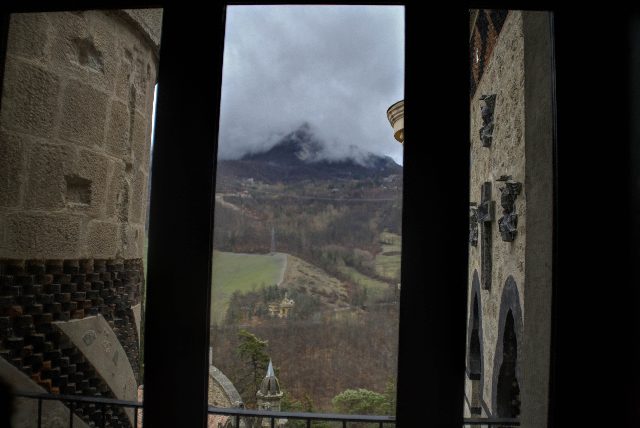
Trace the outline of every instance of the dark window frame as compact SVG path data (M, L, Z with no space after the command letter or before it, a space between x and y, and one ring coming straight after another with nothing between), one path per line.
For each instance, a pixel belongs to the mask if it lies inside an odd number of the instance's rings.
M3 78L9 13L16 12L163 7L164 11L152 190L148 278L156 287L149 289L145 355L145 422L150 426L206 427L207 362L212 216L224 28L224 2L216 2L203 14L199 3L162 0L8 0L0 3L0 86ZM433 4L423 10L414 2L373 2L367 4L406 4L406 108L402 272L397 418L400 426L461 426L465 369L469 171L468 76L468 8L483 7L466 1L459 5ZM586 165L599 163L601 172L629 182L629 136L627 130L628 51L603 63L589 62L589 74L582 69L585 59L594 55L594 48L610 49L627 37L624 24L632 9L598 10L598 38L587 44L583 38L595 11L589 8L562 8L548 3L546 9L554 12L555 26L558 138L564 145L555 145L553 289L549 427L608 421L603 426L629 426L638 415L638 370L626 370L637 365L639 341L624 348L628 352L614 356L605 349L589 348L602 367L594 373L591 361L584 360L584 346L592 340L588 327L596 325L584 319L584 308L597 307L616 321L599 320L602 324L616 327L613 337L640 337L634 304L640 295L625 268L611 273L607 265L617 263L630 267L635 248L624 245L640 242L640 227L627 234L620 255L611 252L572 263L574 248L589 245L613 245L619 237L604 235L584 237L594 218L576 216L592 197ZM607 91L598 91L600 121L618 123L621 127L585 127L584 92L594 80L608 79ZM602 388L599 414L569 405L588 383L588 388ZM624 201L639 200L624 184L609 190L620 211L628 207ZM577 266L590 265L589 277L582 285L580 295L573 291ZM576 151L576 142L598 146L618 138L608 150ZM618 283L618 292L604 295L598 292L607 280ZM420 352L422 340L438 352ZM187 306L183 292L191 283L189 298ZM437 206L423 206L423 201L439 201ZM611 386L618 386L617 394L606 394ZM562 176L558 175L558 159L562 165ZM622 222L634 220L622 213ZM562 191L562 211L557 202ZM250 4L254 2L227 2L231 4ZM448 16L445 26L437 22ZM190 71L182 64L195 64Z
M224 30L225 5L221 2L206 13L193 13L199 6L183 2L159 1L48 1L9 1L2 5L2 34L5 44L9 13L15 12L162 7L164 11L160 55L150 214L147 282L154 285L148 288L145 333L145 377L144 422L150 426L206 426L211 268L213 204ZM429 147L411 142L434 137L433 128L423 126L420 115L429 110L422 104L434 91L423 79L434 70L419 56L426 35L432 34L423 25L424 14L413 3L372 1L363 4L406 4L406 46L405 103L407 110L403 201L403 230L412 230L411 234L403 234L403 244L397 415L399 425L407 426L426 417L436 426L461 426L465 367L467 230L453 226L468 223L467 212L469 188L469 153L466 145L445 144ZM461 18L456 24L458 37L437 46L436 54L458 65L455 80L467 83L467 55L455 55L455 50L466 52L468 41L467 9L436 6L431 12L455 11ZM443 108L466 119L454 132L458 141L466 141L468 133L468 105L456 101L468 98L468 88L463 84L455 87L451 98L442 87L435 90ZM448 210L423 209L421 200L427 191L431 200L439 200ZM422 354L416 351L416 344L426 336L437 352ZM431 272L430 282L438 285L428 300L423 282L424 270ZM450 71L442 69L438 72L443 79L451 79ZM189 286L189 304L185 304L184 291ZM437 137L444 138L444 129L435 129ZM423 334L416 335L415 325L421 326ZM198 66L190 70L182 65L191 63ZM203 49L210 50L211 56L201 56ZM0 52L3 67L6 46ZM441 224L446 227L432 228L426 224ZM447 186L433 186L444 179ZM457 160L451 164L441 159Z

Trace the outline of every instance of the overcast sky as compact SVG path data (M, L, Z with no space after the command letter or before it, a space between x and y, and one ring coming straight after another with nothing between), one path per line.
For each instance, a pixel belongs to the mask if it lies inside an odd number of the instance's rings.
M227 10L220 130L219 157L223 159L236 158L250 151L261 151L269 148L283 136L307 122L328 147L327 157L338 158L360 150L389 156L402 163L402 146L394 140L392 129L386 117L386 110L392 104L404 98L404 9L400 6L230 6Z

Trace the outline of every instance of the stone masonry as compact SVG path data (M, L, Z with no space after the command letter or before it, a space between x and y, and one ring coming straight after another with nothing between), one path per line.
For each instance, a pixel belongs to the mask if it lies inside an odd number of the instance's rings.
M11 15L0 114L0 355L50 393L85 394L127 399L112 391L101 375L107 368L93 366L83 351L92 337L89 331L82 336L85 343L74 342L60 327L78 325L71 321L103 316L108 329L125 351L128 369L113 376L134 376L133 383L139 384L139 338L133 311L139 311L144 283L145 224L147 211L152 115L162 16L161 10L140 10L63 12L16 14ZM99 426L130 426L131 418L119 409L99 409L88 406L75 409L78 416Z
M523 427L546 427L550 333L552 225L553 199L551 50L549 16L544 12L478 10L472 12L470 51L471 64L470 129L471 168L470 175L470 210L481 223L470 227L470 238L469 254L468 349L464 417L516 417Z

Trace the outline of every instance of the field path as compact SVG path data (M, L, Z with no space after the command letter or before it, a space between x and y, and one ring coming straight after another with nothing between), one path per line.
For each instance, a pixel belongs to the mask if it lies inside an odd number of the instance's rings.
M284 257L284 261L280 270L278 282L277 280L277 286L279 287L281 286L283 282L285 277L285 273L287 272L288 262L288 258L289 258L288 254L284 253L274 253L274 255L276 254L281 255Z

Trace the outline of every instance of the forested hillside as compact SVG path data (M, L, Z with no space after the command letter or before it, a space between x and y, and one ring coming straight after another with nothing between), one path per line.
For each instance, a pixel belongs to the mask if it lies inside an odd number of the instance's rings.
M242 159L218 162L214 241L214 268L211 341L214 363L234 382L249 407L254 403L256 364L249 364L241 351L252 334L263 361L267 356L272 359L290 407L303 402L314 410L333 411L342 398L333 399L346 390L363 388L381 394L396 382L402 203L402 168L390 159L370 155L338 161L323 159L320 155L322 147L301 128L267 152L247 155ZM274 316L269 307L290 298L295 304L285 318ZM281 257L285 257L283 276L273 274L280 268Z

